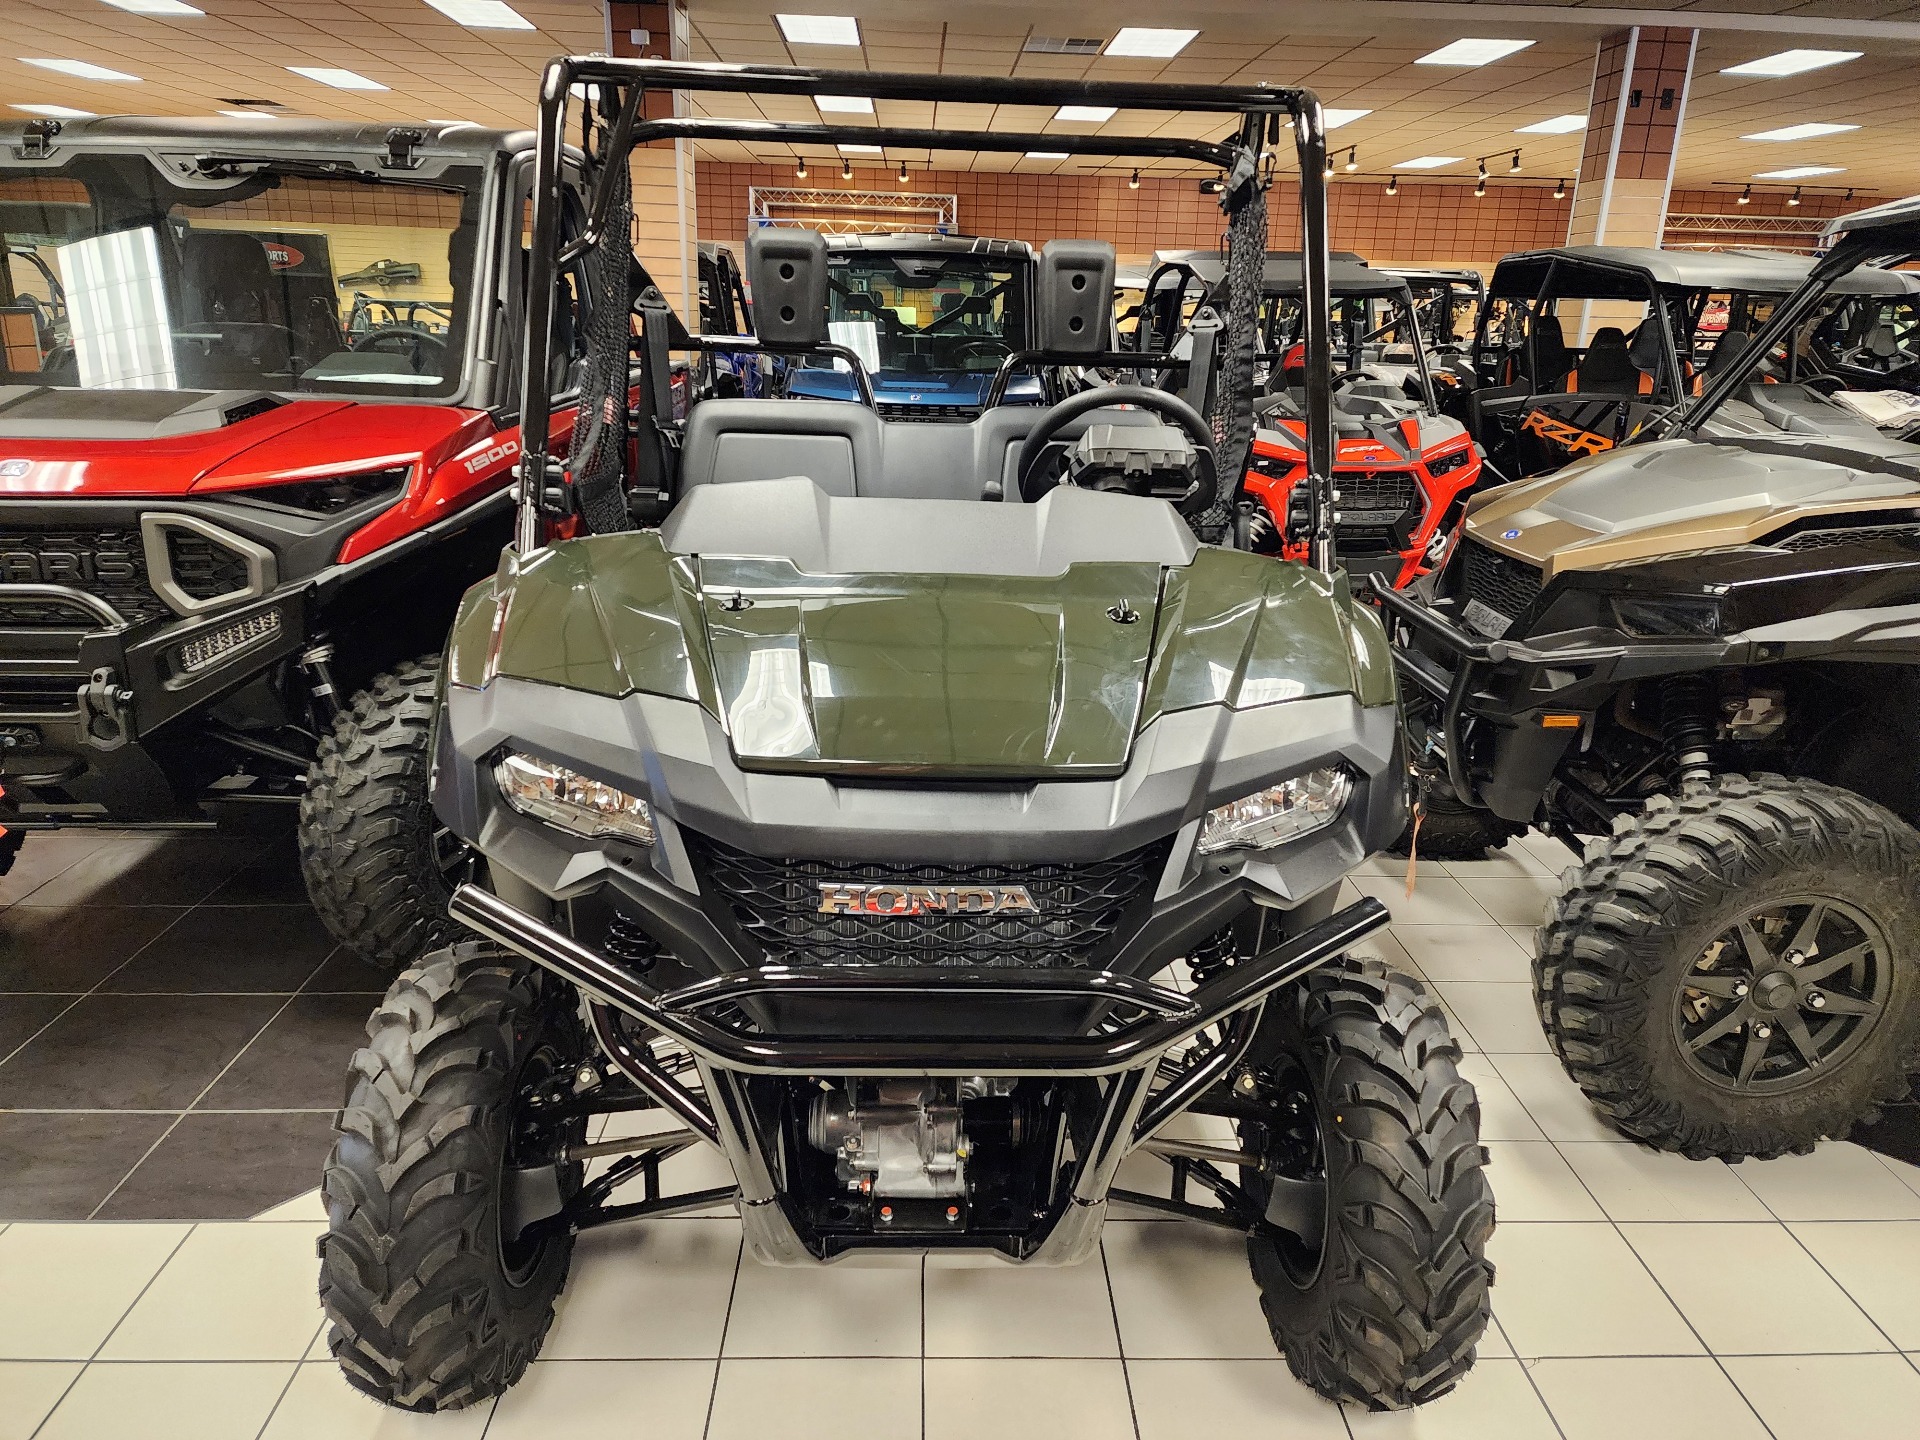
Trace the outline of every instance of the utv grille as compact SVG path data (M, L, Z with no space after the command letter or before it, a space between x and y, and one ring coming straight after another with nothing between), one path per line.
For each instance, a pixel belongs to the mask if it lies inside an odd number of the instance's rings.
M978 418L982 412L979 406L960 404L925 405L885 401L876 403L875 411L883 419L930 422L967 422Z
M1415 477L1409 470L1383 471L1336 471L1334 483L1341 496L1338 508L1342 521L1343 535L1349 522L1364 525L1390 524L1414 504L1416 493Z
M1537 568L1498 553L1470 539L1462 547L1465 595L1469 601L1477 600L1510 619L1517 617L1534 603L1543 588L1542 572Z
M131 624L167 613L167 608L148 585L145 551L139 530L132 528L67 528L9 527L0 531L0 583L63 585L99 598ZM18 628L74 628L76 613L72 603L26 602L25 597L9 597L0 624ZM97 616L83 628L105 628Z
M713 842L687 837L707 897L769 961L797 965L1099 966L1141 922L1169 849L1164 841L1098 862L966 866L764 859ZM1034 907L971 914L927 909L918 914L822 913L822 887L952 890L1023 886Z
M187 594L198 600L210 600L248 590L250 581L246 557L205 536L169 526L165 531L170 566L175 583Z
M1777 543L1778 548L1795 552L1806 551L1842 545L1860 544L1902 540L1913 541L1920 540L1920 523L1865 525L1803 530Z

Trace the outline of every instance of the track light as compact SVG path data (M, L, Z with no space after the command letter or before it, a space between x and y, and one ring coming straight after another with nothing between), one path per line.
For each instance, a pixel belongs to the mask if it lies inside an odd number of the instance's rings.
M809 172L805 159L802 156L798 161L795 173L797 179L803 180L808 178Z
M1488 173L1485 158L1480 158L1477 163L1478 167L1478 178L1483 183L1487 179Z
M1398 189L1398 179L1397 175L1391 175L1386 186L1386 192L1389 196L1393 196L1397 195Z
M1556 186L1553 192L1553 198L1557 200L1563 200L1566 195L1566 183L1564 179L1561 179L1556 182Z
M909 173L906 162L903 160L900 165L897 175L898 183L905 184L909 182Z
M1352 172L1357 171L1358 167L1357 156L1357 147L1350 147L1349 154L1346 161L1345 168L1348 172Z
M1128 188L1132 190L1137 190L1140 186L1140 178L1139 171L1136 169L1131 172L1128 182Z
M1473 193L1476 198L1484 197L1487 192L1487 178L1483 173L1478 179Z
M1520 151L1517 150L1513 152L1509 168L1509 173L1519 173L1521 169L1521 158Z
M1330 180L1334 177L1335 167L1330 159L1324 163L1322 174L1324 179Z
M850 181L853 177L853 171L850 160L843 159L841 171L841 179Z
M1748 183L1736 201L1737 204L1746 205L1751 202L1752 194L1752 186Z
M1855 197L1855 189L1849 186L1843 198L1843 203L1851 203Z
M1785 203L1790 207L1798 207L1801 203L1801 187L1796 186L1791 195Z

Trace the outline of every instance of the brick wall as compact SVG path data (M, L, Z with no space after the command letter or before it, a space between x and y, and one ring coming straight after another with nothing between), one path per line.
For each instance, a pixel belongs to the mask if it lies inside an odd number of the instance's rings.
M700 238L738 244L745 236L749 186L954 194L962 232L1041 243L1060 236L1111 239L1123 259L1142 259L1157 249L1211 248L1220 242L1223 219L1215 197L1198 192L1197 179L1143 179L1138 191L1129 189L1124 176L914 171L909 186L900 186L892 171L858 169L845 181L831 162L815 161L811 178L799 182L787 167L701 161L698 168ZM1558 244L1565 236L1566 207L1545 184L1493 183L1484 199L1474 198L1471 184L1402 183L1396 196L1386 196L1382 181L1337 179L1330 188L1331 243L1380 263L1485 265L1513 250ZM1298 245L1298 185L1282 181L1268 198L1273 248L1291 248Z

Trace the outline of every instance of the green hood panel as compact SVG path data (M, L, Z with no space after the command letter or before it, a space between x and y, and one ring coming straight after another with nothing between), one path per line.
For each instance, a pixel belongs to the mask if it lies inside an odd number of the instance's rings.
M703 557L699 563L709 647L723 714L739 762L753 768L819 768L997 776L1073 773L1112 774L1124 769L1139 719L1141 683L1150 654L1161 571L1147 564L1082 564L1046 578L887 574L835 577L805 576L785 560ZM1134 619L1118 622L1107 613L1118 606Z
M696 701L724 724L744 769L991 778L1118 774L1128 764L1134 738L1159 715L1212 704L1244 708L1346 692L1367 706L1392 703L1393 681L1385 635L1373 611L1350 600L1344 578L1241 552L1202 548L1187 567L1137 563L1080 563L1049 577L903 574L809 575L783 559L671 555L651 532L560 542L521 564L509 553L495 578L469 592L453 631L449 682L477 688L497 674L610 696L643 692Z

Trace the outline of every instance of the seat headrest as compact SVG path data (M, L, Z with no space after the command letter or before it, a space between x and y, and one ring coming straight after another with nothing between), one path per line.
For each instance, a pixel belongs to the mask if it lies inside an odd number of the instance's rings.
M1057 239L1043 245L1038 265L1035 328L1038 349L1054 355L1087 355L1106 350L1113 311L1116 265L1115 247L1108 241Z
M1703 374L1708 377L1716 376L1731 367L1742 355L1752 342L1753 336L1745 330L1728 328L1716 341L1703 368Z
M1877 324L1869 332L1867 339L1867 348L1876 358L1889 359L1896 357L1899 353L1897 338L1891 326L1884 324Z
M1648 319L1637 328L1630 339L1628 349L1629 357L1636 369L1649 373L1656 373L1661 365L1665 347L1657 324L1653 319Z
M827 300L828 255L825 239L816 231L792 227L754 229L747 238L747 272L751 289L755 331L762 344L779 349L802 349L825 344L829 338Z
M203 314L191 318L246 323L264 320L273 275L265 247L255 236L238 232L190 231L183 237L181 253L185 293L198 298Z

